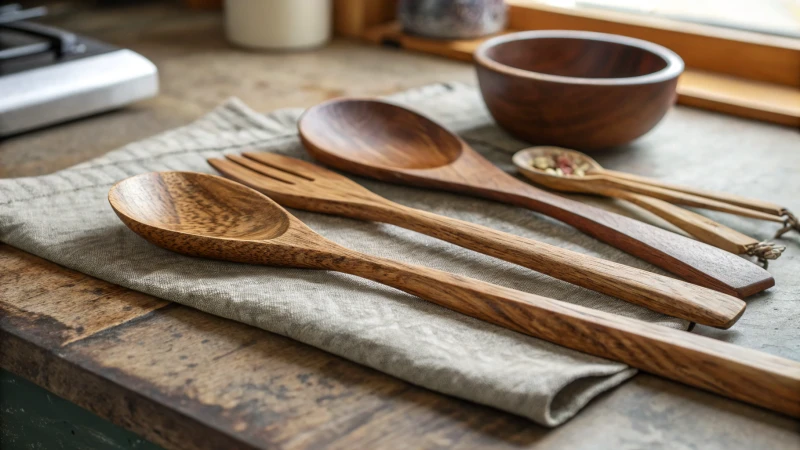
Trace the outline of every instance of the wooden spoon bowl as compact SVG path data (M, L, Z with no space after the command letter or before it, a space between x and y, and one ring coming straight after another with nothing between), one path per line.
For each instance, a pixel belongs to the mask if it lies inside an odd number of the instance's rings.
M340 156L355 161L361 161L370 165L388 168L413 169L431 169L447 165L458 159L462 152L462 143L456 136L426 117L388 103L377 102L366 99L353 99L346 101L338 101L322 103L304 113L303 123L307 125L303 130L305 140L326 141L332 137L347 136L346 141L339 142ZM330 120L330 118L343 118L347 120Z
M109 201L120 219L135 232L156 245L187 255L252 263L302 267L283 241L290 242L296 229L307 230L304 225L266 197L256 198L252 190L240 184L204 174L185 172L147 173L127 179L115 185L109 192Z
M127 217L135 215L138 221L145 225L156 226L178 233L190 234L195 233L219 237L267 240L282 235L288 226L288 215L274 203L254 204L250 193L243 190L243 186L232 183L223 183L202 174L186 172L148 173L128 179L111 189L110 197L120 213ZM192 199L195 205L190 209L184 207L186 203L162 201L166 198L173 198L177 192Z
M656 125L675 101L677 80L685 65L677 54L661 46L646 41L610 34L561 30L540 30L508 34L487 40L475 52L480 89L489 110L499 125L514 136L537 145L553 145L586 150L600 149L625 144L643 135Z

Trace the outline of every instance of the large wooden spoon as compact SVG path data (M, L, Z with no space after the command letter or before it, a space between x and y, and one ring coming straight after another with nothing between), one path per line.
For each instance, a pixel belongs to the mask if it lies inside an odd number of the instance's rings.
M464 314L567 347L628 364L634 367L725 396L800 417L800 363L697 335L602 312L436 270L397 262L364 254L345 248L318 235L267 197L238 183L208 174L167 172L138 175L118 183L109 192L110 205L128 227L154 244L182 254L249 263L340 271L388 285Z
M744 298L774 285L774 280L769 273L751 262L722 250L639 221L609 212L538 189L504 172L482 157L460 138L426 117L397 105L369 99L335 99L306 110L299 123L300 136L310 154L319 161L345 171L386 181L466 193L532 209L567 223L588 234L697 284Z

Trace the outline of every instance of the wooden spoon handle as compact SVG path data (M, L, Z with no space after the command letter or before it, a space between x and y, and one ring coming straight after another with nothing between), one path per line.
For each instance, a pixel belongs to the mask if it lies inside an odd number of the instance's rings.
M384 205L371 209L371 214L359 214L360 218L393 224L444 240L463 247L520 265L577 285L613 296L668 315L714 327L727 328L734 324L745 310L745 302L732 296L661 275L572 251L544 243L498 231L490 228L388 202Z
M615 188L645 195L663 200L671 203L719 211L747 217L776 222L783 223L784 219L776 215L738 206L725 202L698 196L691 194L642 183L610 177L611 178L602 178L591 183L603 188Z
M635 204L655 214L680 228L702 241L735 254L746 254L748 250L759 243L756 239L718 223L708 218L659 199L631 192L614 189L608 189L603 192L604 195L625 200Z
M327 258L326 268L366 278L401 290L466 315L582 352L624 363L639 369L731 398L757 405L800 418L800 363L701 336L550 299L427 268L409 265L341 249L335 258Z
M726 193L708 191L664 182L658 180L617 171L607 170L603 170L602 175L664 189L688 194L734 205L766 213L777 216L781 216L786 213L786 209L779 205L773 203Z
M490 186L472 189L478 195L537 211L571 225L589 235L673 273L691 282L742 298L764 290L774 285L774 279L763 269L745 259L722 250L639 221L541 190L517 179L509 177L503 181L501 186Z

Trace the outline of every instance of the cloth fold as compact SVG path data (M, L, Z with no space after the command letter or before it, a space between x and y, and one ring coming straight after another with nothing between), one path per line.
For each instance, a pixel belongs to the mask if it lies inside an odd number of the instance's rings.
M583 354L467 317L373 282L338 273L237 264L186 257L153 246L129 230L117 218L107 202L108 189L116 182L141 172L173 170L215 173L205 159L254 148L309 160L296 135L296 122L302 110L289 108L261 116L233 98L192 124L115 150L102 157L47 176L0 180L0 241L91 276L284 335L427 388L512 412L551 427L567 421L594 397L633 376L636 371L625 365ZM359 251L461 274L497 284L675 328L687 328L687 323L566 282L397 227L299 211L289 211L325 237ZM567 225L529 211L479 199L355 178L357 182L393 201L660 273L659 269L584 235ZM510 153L526 146L502 133L490 120L475 89L466 85L440 84L404 92L387 98L422 112L459 133L489 160L511 171Z

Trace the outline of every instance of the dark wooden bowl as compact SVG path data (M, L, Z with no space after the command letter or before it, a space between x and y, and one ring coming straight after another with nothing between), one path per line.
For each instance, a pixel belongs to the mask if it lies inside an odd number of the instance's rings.
M543 30L514 33L490 39L480 46L475 53L479 83L484 100L496 122L514 136L536 145L552 145L583 150L606 148L628 143L652 129L675 101L677 80L685 65L677 54L661 46L645 41L616 35L579 31Z

